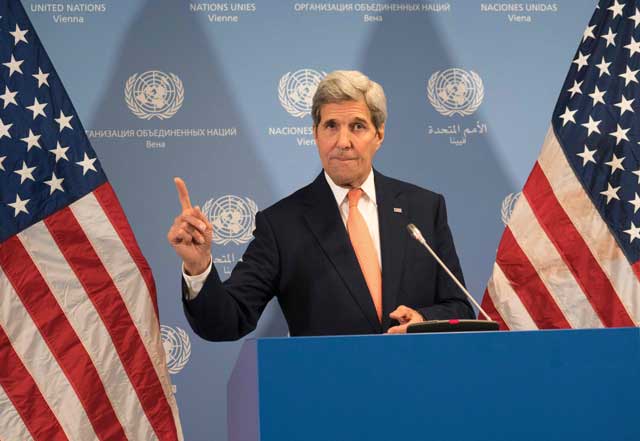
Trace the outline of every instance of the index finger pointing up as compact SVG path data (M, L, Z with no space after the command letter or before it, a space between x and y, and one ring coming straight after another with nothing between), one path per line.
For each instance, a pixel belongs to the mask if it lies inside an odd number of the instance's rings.
M186 185L182 179L178 177L174 177L174 181L178 194L181 206L183 211L188 210L192 208L188 192Z

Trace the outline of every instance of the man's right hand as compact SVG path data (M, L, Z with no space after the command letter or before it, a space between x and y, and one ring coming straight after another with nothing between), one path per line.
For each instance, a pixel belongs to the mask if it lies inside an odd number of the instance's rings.
M175 218L174 222L167 235L168 240L177 253L182 259L184 263L184 269L190 275L196 275L200 274L206 270L210 263L211 255L211 246L213 230L211 223L197 206L193 208L190 201L188 191L186 185L182 179L176 177L174 180L177 190L182 210L181 214Z

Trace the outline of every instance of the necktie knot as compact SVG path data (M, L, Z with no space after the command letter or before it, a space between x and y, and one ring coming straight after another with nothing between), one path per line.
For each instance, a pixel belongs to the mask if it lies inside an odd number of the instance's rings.
M347 197L348 197L349 208L350 207L351 208L357 206L359 200L363 193L363 190L360 188L356 188L349 190Z

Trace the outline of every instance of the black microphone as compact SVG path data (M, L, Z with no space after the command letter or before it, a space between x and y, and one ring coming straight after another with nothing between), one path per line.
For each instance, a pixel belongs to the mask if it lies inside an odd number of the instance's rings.
M489 316L476 301L462 284L428 244L419 229L411 222L407 228L412 237L424 246L467 297L478 309L481 314L487 318L487 320L437 320L427 321L409 326L406 332L447 332L466 331L497 330L500 325L496 322L491 320ZM416 329L409 330L414 327Z

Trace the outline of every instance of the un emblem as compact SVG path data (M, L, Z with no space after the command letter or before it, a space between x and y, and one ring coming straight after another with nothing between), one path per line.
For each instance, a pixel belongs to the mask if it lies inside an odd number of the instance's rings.
M452 68L442 71L437 71L431 75L427 86L428 98L433 107L441 114L445 116L452 116L456 114L463 116L470 115L476 111L482 102L484 95L484 88L483 83L479 75L472 71L468 72L462 69L456 68Z
M311 113L312 99L319 83L327 73L309 69L302 69L293 73L289 72L282 76L279 82L278 91L279 100L284 109L293 116L301 118Z
M127 81L125 87L125 100L127 105L135 116L147 120L151 119L155 117L161 120L171 118L179 110L183 103L184 97L184 88L182 82L176 75L171 73L167 74L159 71L148 71L138 75L137 73L131 76Z
M511 193L506 196L502 203L501 211L501 215L502 221L505 225L508 225L511 215L516 204L523 192L518 192L516 193Z
M255 228L255 216L258 210L256 203L252 200L248 198L243 199L233 195L226 195L215 200L211 199L205 203L202 209L203 212L211 222L213 226L213 242L221 245L225 245L231 242L239 245L248 242L253 236L253 231Z
M163 346L166 356L168 371L172 374L176 374L182 370L190 358L191 352L191 345L190 340L186 332L182 329L178 327L174 328L165 325L161 325L161 337Z

